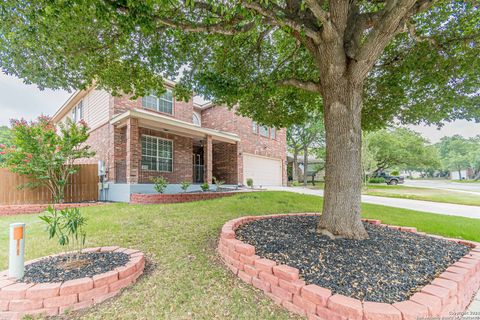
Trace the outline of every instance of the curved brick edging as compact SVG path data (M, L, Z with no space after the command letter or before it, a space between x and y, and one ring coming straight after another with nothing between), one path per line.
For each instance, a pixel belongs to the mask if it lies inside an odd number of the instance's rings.
M279 265L274 261L255 255L255 247L235 239L235 230L241 225L251 221L275 217L284 217L289 215L279 215L255 216L243 217L229 221L223 226L218 247L218 251L231 271L245 282L261 290L276 303L297 314L307 316L309 320L332 319L372 319L411 320L423 317L451 316L451 312L463 312L480 286L480 244L475 242L430 235L429 236L456 242L470 246L472 250L441 274L429 284L425 286L408 300L391 304L386 303L366 302L339 294L332 294L331 290L312 284L308 285L299 278L299 270L287 265ZM403 227L381 224L381 220L362 219L366 222L395 229L406 232L413 232L425 235L412 227ZM316 215L314 214L289 214L293 215Z
M89 307L102 302L118 294L120 290L134 283L143 272L145 264L145 258L143 253L137 250L113 246L84 249L83 252L122 252L130 255L130 260L126 265L105 273L89 277L66 281L62 283L19 283L8 277L6 270L0 276L0 320L20 319L26 315L42 315L49 316L60 315L70 310L77 310ZM27 265L45 258L44 257L26 262Z
M189 193L167 194L131 194L130 199L130 204L159 204L178 203L189 202L214 199L218 198L231 196L243 193L251 193L252 191L231 191L227 192L201 192Z

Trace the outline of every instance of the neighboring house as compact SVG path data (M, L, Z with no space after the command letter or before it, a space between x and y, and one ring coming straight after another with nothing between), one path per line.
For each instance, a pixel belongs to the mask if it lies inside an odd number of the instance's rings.
M307 175L310 180L313 176L317 180L324 180L325 172L323 168L324 164L324 159L318 159L313 156L309 156L308 159L307 171ZM293 174L294 159L293 154L289 153L287 155L287 168L289 173L288 180L293 180ZM304 168L304 160L303 155L299 155L297 161L298 165L299 175L298 180L301 181L303 180Z
M463 180L474 179L474 173L472 169L470 168L466 168L468 169L463 169L459 171L451 170L450 173L450 179L455 180Z
M132 100L126 96L114 97L105 91L93 88L75 92L53 116L53 121L57 123L69 117L76 121L84 120L90 126L90 136L87 142L96 153L95 158L84 161L89 163L104 160L107 170L108 200L119 201L128 201L130 194L137 192L152 192L151 179L160 176L166 177L171 185L166 192L176 192L183 181L198 184L205 182L212 183L213 176L229 185L244 185L247 178L252 178L255 185L286 185L286 131L258 125L249 118L236 115L234 111L222 106L216 106L210 103L201 105L194 103L192 98L189 102L177 101L172 94L173 82L167 82L167 92L159 97L152 95Z

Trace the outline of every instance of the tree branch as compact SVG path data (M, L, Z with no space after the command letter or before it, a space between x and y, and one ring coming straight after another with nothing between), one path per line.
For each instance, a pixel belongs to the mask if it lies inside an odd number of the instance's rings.
M305 0L305 4L306 4L313 14L322 24L325 28L331 28L331 23L329 17L329 13L322 9L321 5L316 1L318 0Z
M311 81L304 81L296 79L283 79L285 80L281 80L277 81L277 84L283 86L290 86L298 88L304 90L316 93L319 93L321 87L319 83Z
M205 24L201 23L197 24L192 22L184 23L176 22L170 19L162 18L157 16L156 21L163 25L170 27L179 29L190 32L204 32L221 34L226 35L234 35L240 33L246 32L250 30L255 26L255 22L250 22L243 25L235 25L235 23L229 22L224 22L213 24Z

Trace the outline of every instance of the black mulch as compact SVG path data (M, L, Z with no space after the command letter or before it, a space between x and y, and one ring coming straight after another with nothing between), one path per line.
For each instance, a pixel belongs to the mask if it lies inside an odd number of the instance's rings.
M468 247L453 242L368 224L365 225L370 238L362 241L341 239L333 240L316 234L316 227L318 216L293 216L258 220L241 226L236 232L238 239L255 246L257 255L273 260L280 264L285 264L299 269L301 277L309 284L315 284L330 289L334 292L366 301L391 303L406 300L423 286L429 283L439 274L469 251Z
M67 261L67 256L63 255L54 257L46 258L26 266L24 278L18 281L32 283L61 282L85 277L89 277L110 271L118 267L126 265L129 260L129 255L124 253L114 252L95 252L91 253L81 253L80 258L88 262L84 265L69 269L62 268L61 265Z

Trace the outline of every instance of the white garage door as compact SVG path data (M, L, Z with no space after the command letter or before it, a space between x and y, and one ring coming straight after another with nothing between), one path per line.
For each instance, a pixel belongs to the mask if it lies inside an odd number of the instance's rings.
M243 156L244 178L244 183L245 185L248 178L252 178L255 186L282 186L282 161L278 159L263 157L244 153Z

